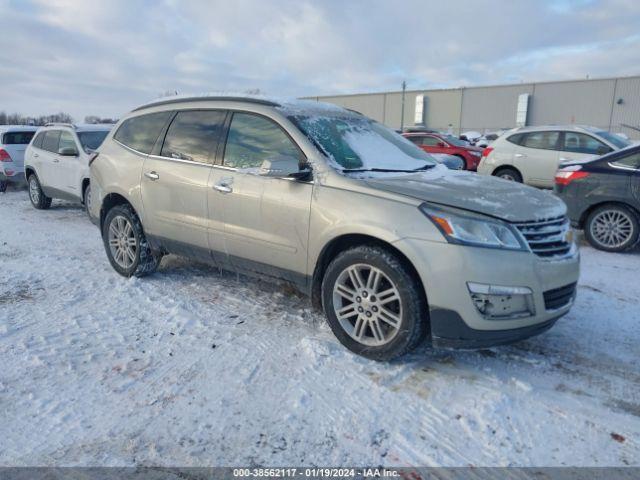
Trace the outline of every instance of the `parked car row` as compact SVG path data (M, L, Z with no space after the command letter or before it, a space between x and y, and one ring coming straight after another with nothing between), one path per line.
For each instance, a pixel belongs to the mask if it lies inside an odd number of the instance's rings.
M123 117L113 129L51 125L39 130L27 149L24 168L32 204L39 209L49 208L52 197L83 200L92 221L99 227L107 257L114 270L125 277L152 274L165 254L181 254L232 271L284 279L311 297L313 305L323 310L336 337L349 349L368 358L387 360L410 351L426 338L435 346L476 348L512 342L545 331L570 310L575 297L580 258L570 225L594 225L591 236L613 251L627 228L601 209L594 194L592 208L581 209L582 187L601 175L594 164L575 162L557 173L563 184L558 194L566 197L571 211L554 193L487 175L456 170L476 166L479 149L457 144L452 137L431 132L408 132L402 136L354 111L310 101L274 101L256 97L222 97L167 98L139 107ZM637 232L637 219L631 206L626 217ZM430 151L430 146L449 153Z
M500 137L484 150L478 170L479 175L490 175L543 188L555 188L556 193L569 205L569 215L574 226L584 230L586 238L593 247L606 251L621 252L636 246L640 239L639 219L640 215L640 147L632 145L627 139L596 128L573 126L528 127L512 130Z

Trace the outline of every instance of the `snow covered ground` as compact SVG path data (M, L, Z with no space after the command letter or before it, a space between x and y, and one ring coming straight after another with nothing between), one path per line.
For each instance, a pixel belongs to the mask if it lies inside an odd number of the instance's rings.
M33 210L24 191L11 190L0 197L0 465L346 465L640 465L640 256L608 254L582 247L582 273L577 302L571 313L545 334L513 346L475 352L432 352L426 347L393 364L378 364L353 355L338 344L320 315L311 310L306 299L283 286L231 275L176 257L165 257L158 273L148 278L127 280L117 275L107 261L97 228L88 221L81 207L55 201L50 211Z

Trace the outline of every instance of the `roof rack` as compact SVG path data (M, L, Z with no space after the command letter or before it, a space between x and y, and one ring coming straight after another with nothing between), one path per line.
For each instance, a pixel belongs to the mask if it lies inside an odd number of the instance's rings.
M44 125L45 127L56 126L62 126L69 127L75 129L76 127L75 125L71 123L55 122L49 122Z
M182 103L192 101L234 101L250 103L276 107L281 106L277 103L269 100L251 97L235 96L195 96L191 97L186 97L172 98L148 103L131 110L134 112L153 107L177 103Z

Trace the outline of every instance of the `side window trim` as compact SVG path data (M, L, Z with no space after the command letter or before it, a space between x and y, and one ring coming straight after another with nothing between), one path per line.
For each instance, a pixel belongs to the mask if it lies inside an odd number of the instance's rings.
M234 114L238 113L242 113L261 117L271 122L279 128L289 139L300 154L304 164L312 171L311 165L308 161L308 157L289 133L280 123L266 115L260 113L244 110L234 110L236 109L228 111L226 123L219 144L219 148L222 144L222 151L219 159L220 163L214 162L213 166L221 167L228 170L238 171L237 167L231 167L224 165L224 158L226 150L230 128Z

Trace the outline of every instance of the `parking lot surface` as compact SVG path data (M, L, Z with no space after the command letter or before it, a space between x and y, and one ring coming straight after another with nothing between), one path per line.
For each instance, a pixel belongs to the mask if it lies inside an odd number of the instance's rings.
M640 254L608 254L582 246L582 270L576 303L572 311L547 333L512 346L469 352L431 350L426 346L394 363L376 363L354 355L339 345L320 314L312 310L307 300L285 286L226 273L178 257L166 256L156 274L142 279L119 277L108 263L99 234L80 206L56 201L49 211L36 211L30 204L25 190L11 190L0 197L0 465L369 465L520 466L587 465L591 466L640 465Z

